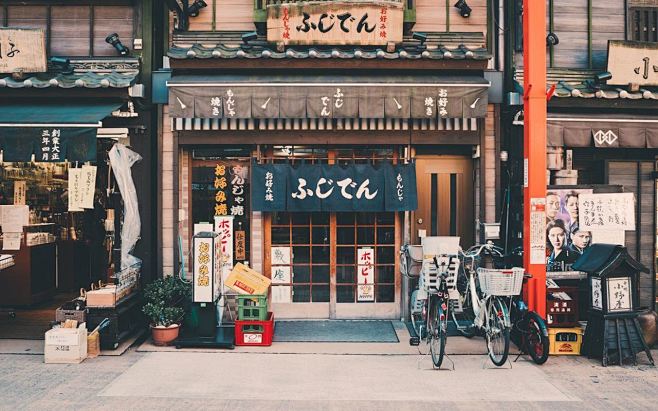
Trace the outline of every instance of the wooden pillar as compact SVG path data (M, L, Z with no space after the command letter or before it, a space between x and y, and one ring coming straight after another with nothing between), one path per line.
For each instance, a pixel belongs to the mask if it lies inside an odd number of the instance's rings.
M545 318L546 312L545 212L546 182L546 114L547 110L546 89L546 1L523 0L524 96L524 236L523 244L524 252L524 268L533 276L528 282L526 289L526 297L530 308Z

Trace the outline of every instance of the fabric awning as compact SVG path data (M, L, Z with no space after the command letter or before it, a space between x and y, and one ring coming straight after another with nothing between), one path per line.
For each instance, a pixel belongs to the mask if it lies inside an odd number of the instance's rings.
M641 116L605 115L593 116L557 114L549 114L547 124L547 146L554 146L611 148L658 148L658 119L650 116Z
M359 118L370 119L393 118L401 119L481 118L486 116L487 109L489 81L481 77L453 76L302 76L190 76L175 76L167 84L169 88L169 113L172 118L218 118L241 119Z
M117 101L110 102L81 104L10 104L0 105L0 149L3 153L3 161L8 162L30 161L33 154L36 161L50 162L71 161L96 161L96 138L98 128L102 126L101 120L122 106L123 102Z

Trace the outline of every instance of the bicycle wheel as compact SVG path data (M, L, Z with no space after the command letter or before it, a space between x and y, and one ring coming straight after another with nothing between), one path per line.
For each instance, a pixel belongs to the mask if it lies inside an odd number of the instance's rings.
M543 364L547 361L549 354L549 339L547 334L546 336L546 327L542 318L532 310L527 313L524 330L522 329L524 349L531 357L535 363L539 365Z
M433 363L436 368L440 368L444 357L447 334L447 320L446 311L447 307L443 299L436 299L433 307L431 307L430 327L428 336L430 345L430 350Z
M496 366L500 366L504 365L508 357L509 349L510 331L506 324L506 320L509 316L507 308L502 300L494 296L488 303L487 309L486 328L486 340L489 356L492 361Z

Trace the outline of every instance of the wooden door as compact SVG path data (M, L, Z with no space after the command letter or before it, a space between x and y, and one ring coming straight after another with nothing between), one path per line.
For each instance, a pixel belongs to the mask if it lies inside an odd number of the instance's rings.
M469 157L457 156L419 156L416 163L417 173L418 209L413 213L411 238L414 244L420 244L420 236L461 236L461 246L465 248L473 244L474 228L474 191L472 161Z

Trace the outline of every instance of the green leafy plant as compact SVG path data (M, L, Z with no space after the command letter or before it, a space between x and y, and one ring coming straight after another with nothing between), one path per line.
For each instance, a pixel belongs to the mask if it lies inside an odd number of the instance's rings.
M151 325L156 326L163 326L167 327L171 325L180 323L185 314L185 306L187 305L192 293L191 284L184 282L178 278L173 276L158 279L147 285L144 290L145 304L142 309L143 313L149 318Z

